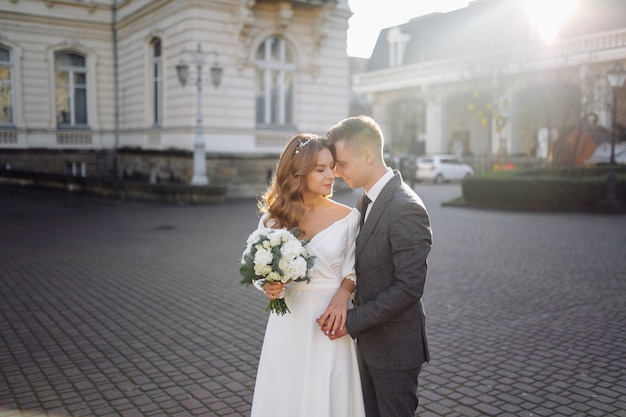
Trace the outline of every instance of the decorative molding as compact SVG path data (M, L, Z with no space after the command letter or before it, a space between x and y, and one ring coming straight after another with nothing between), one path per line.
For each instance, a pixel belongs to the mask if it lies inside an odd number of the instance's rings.
M146 42L150 42L152 40L156 38L161 39L163 38L163 31L161 30L157 27L152 27L149 31L146 37Z
M63 42L63 44L66 48L71 49L76 49L82 46L80 42L77 39L73 38L66 38Z
M86 6L89 14L93 14L95 12L98 7L99 6L95 3L96 2L92 0L88 2Z
M13 145L18 143L18 134L16 130L12 129L8 130L9 129L3 129L1 130L0 131L0 144L7 145Z
M249 36L249 32L253 25L254 21L254 10L255 0L240 0L236 10L236 29L235 34L240 38L245 38Z
M282 1L278 5L276 17L277 32L280 34L284 34L284 33L291 22L294 15L293 7L291 2L286 2Z
M235 9L235 29L234 33L235 39L235 44L239 45L239 47L236 59L236 65L239 71L241 71L248 61L248 52L251 42L251 32L254 22L254 7L257 0L239 0L239 1Z
M92 132L70 131L57 131L56 136L56 141L58 145L92 145Z
M309 66L313 77L317 78L321 70L321 65L316 64L319 60L320 51L323 44L332 28L329 17L330 13L328 7L321 7L312 26L312 49L311 58L312 62Z

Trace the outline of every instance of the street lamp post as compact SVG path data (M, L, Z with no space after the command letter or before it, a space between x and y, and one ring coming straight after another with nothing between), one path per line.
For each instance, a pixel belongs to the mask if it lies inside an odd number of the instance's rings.
M609 70L607 74L608 83L612 89L612 121L611 144L611 151L609 163L609 168L607 180L607 199L611 205L617 201L616 192L615 159L615 147L617 132L616 128L617 120L618 89L623 85L626 78L626 71L623 67L620 62L616 62Z
M189 51L183 50L183 52L190 52L194 63L196 67L196 88L197 92L196 103L196 120L193 153L193 176L191 182L192 185L208 185L209 181L206 172L206 156L202 122L202 69L207 55L215 55L215 61L210 70L211 82L216 89L221 81L222 69L217 60L217 52L213 51L208 53L203 52L200 44L197 44L197 48L193 51ZM189 76L189 68L182 58L176 68L179 81L184 88Z

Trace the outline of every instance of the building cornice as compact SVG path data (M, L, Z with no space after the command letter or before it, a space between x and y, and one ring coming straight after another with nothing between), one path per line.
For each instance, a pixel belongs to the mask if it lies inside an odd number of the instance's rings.
M588 63L608 62L626 58L626 28L617 30L558 41L548 45L535 45L470 57L432 61L375 71L358 73L353 76L353 88L356 93L363 94L450 83L461 82L468 79L489 77L495 70L487 63L502 62L502 67L496 69L511 75L543 70L573 67ZM468 65L471 61L472 70L468 70Z

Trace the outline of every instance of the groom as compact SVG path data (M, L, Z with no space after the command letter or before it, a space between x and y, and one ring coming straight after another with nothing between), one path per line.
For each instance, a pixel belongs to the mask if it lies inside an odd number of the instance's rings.
M418 405L418 377L423 363L429 360L422 298L427 272L427 257L433 243L428 213L422 201L411 188L404 183L400 174L388 168L383 159L383 135L377 123L371 117L359 116L343 120L328 131L327 137L336 147L336 175L342 177L351 188L364 188L365 192L358 204L372 200L361 211L364 222L356 239L355 267L357 279L356 308L348 310L346 327L332 334L322 327L332 340L348 334L357 339L360 370L367 417L413 417Z

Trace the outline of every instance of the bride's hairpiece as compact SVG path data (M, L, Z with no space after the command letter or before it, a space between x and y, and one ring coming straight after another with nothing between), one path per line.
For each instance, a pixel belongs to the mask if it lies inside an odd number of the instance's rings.
M298 143L294 149L293 154L294 155L299 153L302 148L303 148L315 138L312 136L308 136L310 137L306 137L306 139L299 138L298 141Z

